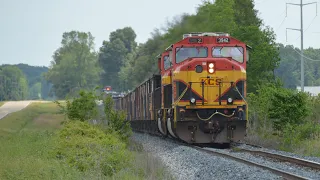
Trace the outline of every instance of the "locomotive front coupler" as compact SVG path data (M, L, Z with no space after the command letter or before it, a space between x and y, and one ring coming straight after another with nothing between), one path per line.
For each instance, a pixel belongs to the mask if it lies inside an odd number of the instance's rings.
M199 128L202 132L210 134L216 134L220 133L223 128L222 126L221 128L221 122L219 122L219 120L215 118L211 118L211 119L206 121L200 120L198 120L199 124Z

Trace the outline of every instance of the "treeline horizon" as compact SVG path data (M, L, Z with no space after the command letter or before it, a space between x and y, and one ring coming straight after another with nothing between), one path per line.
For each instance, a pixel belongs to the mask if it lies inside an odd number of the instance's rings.
M139 84L158 71L156 56L164 51L169 45L181 40L183 34L191 32L225 32L253 47L253 50L250 55L250 61L247 68L247 81L249 93L254 93L266 84L279 84L283 87L293 89L300 85L300 50L290 45L285 46L276 42L276 36L273 29L263 24L261 19L257 15L258 11L254 9L254 4L253 0L245 0L241 1L231 0L217 0L214 4L207 2L203 2L198 8L196 14L192 15L186 14L182 14L177 18L167 23L165 28L162 28L162 33L158 28L151 32L151 37L144 43L137 44L135 31L130 26L117 29L109 34L109 38L103 41L98 50L95 49L95 45L94 36L89 32L82 32L73 30L62 34L61 46L53 53L50 66L43 72L34 76L40 77L41 81L46 84L45 87L49 87L46 97L61 99L77 95L77 92L82 89L92 89L96 87L112 86L113 90L118 91L126 91L131 90ZM314 85L320 85L320 62L309 61L305 60L305 86ZM309 48L304 50L304 55L313 59L320 59L320 49ZM43 91L38 89L42 83L33 86L34 92L32 98L38 93ZM29 83L28 89L32 88ZM19 88L23 90L23 85ZM32 77L30 75L27 80Z

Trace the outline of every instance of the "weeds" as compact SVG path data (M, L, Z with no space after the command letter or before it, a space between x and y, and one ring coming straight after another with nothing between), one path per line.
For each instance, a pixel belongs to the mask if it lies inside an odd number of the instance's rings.
M153 166L153 163L145 165L141 164L146 161L153 161L151 156L146 156L143 151L139 152L133 151L129 148L130 144L129 138L132 133L130 124L126 119L126 113L114 110L113 105L113 100L111 96L104 97L95 95L95 92L80 91L79 97L67 101L65 106L57 103L64 114L68 117L69 121L65 123L63 129L58 132L58 136L56 140L56 147L54 151L57 158L80 171L84 173L93 172L99 177L103 178L122 179L151 179L160 179L168 177L162 176L163 168L159 170L160 165ZM107 123L101 123L96 125L90 124L90 121L102 115ZM99 114L99 110L96 101L103 98L104 107L103 108L103 115Z
M248 98L249 106L249 114L250 126L248 130L248 136L245 141L266 147L287 151L299 153L304 155L311 154L320 156L320 151L312 146L317 146L320 139L320 126L319 122L320 118L320 96L316 97L312 97L308 94L273 86L265 86L259 90L257 94L250 94Z

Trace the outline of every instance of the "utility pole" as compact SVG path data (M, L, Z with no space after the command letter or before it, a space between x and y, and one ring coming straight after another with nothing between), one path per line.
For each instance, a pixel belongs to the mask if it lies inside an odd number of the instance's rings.
M301 35L301 55L300 53L301 61L301 92L304 92L304 68L303 51L303 6L312 4L316 4L316 14L317 12L317 2L314 2L303 4L303 0L300 0L300 4L292 3L286 3L286 17L287 15L287 5L295 5L300 6L300 12L301 24L301 28L299 29L290 28L286 28L286 37L287 35L287 30L293 30L300 31Z

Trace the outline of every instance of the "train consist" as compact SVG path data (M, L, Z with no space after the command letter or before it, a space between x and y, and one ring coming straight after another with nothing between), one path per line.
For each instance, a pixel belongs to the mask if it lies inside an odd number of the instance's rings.
M111 95L111 96L113 100L124 97L124 93L116 92L117 91L112 91L112 87L110 86L105 86L103 90L101 91L103 91L105 96L107 95Z
M159 74L155 74L137 87L131 92L122 97L115 100L115 108L119 110L124 110L127 114L127 118L130 122L133 130L157 134L179 139L185 142L193 144L221 144L235 142L243 139L246 133L248 108L246 101L246 66L249 59L249 46L225 33L205 32L203 33L194 33L184 34L182 40L171 45L161 54L157 56L159 70Z

